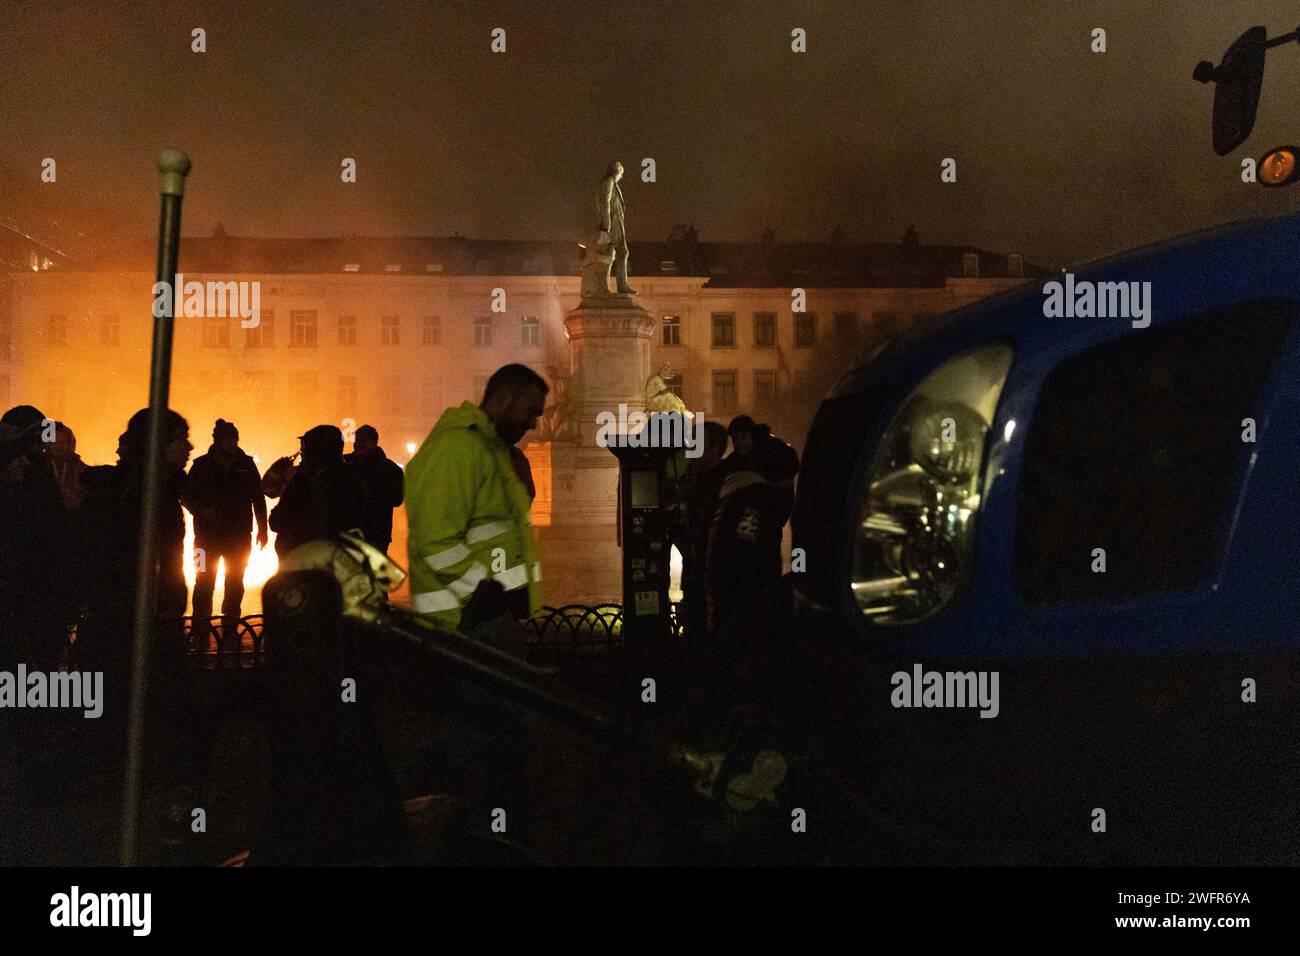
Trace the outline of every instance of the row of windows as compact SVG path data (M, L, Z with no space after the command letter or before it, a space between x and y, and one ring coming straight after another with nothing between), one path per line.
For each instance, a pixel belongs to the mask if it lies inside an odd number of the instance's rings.
M289 347L310 347L318 346L319 318L315 309L289 312ZM713 348L728 348L737 346L735 313L711 313L711 340ZM201 345L210 348L228 348L231 344L232 318L209 317L204 320ZM752 318L752 343L754 348L776 348L777 314L757 311ZM244 329L244 346L250 348L271 347L275 342L275 312L263 309L258 327ZM818 316L814 313L794 314L794 344L796 348L814 348L818 338ZM524 347L541 346L541 324L537 316L522 316L519 320L519 344ZM120 342L120 317L116 315L99 316L99 345L116 347ZM380 318L381 344L387 346L401 345L401 316L387 315ZM357 315L339 315L337 322L337 343L346 346L358 344ZM474 346L493 347L496 324L492 316L474 318ZM425 315L422 319L420 345L442 345L442 317ZM67 315L50 315L47 324L47 343L66 346L68 339ZM680 315L664 315L662 321L662 345L681 346L682 321ZM900 331L900 314L895 312L874 312L871 330L886 333ZM832 315L833 329L836 335L852 334L858 328L858 317L856 312L837 312ZM913 312L912 322L924 322L938 314L933 312Z
M232 327L242 328L245 348L267 348L275 344L275 312L262 309L259 324L252 328L237 327L235 319L226 317L207 317L203 320L202 345L209 348L230 348ZM315 309L289 312L289 347L309 348L318 346L319 318ZM537 316L522 316L519 320L519 344L525 347L541 346L541 324ZM120 344L120 317L116 315L99 316L99 345L116 346ZM68 344L68 320L66 315L49 315L47 323L47 344L63 346ZM381 345L392 346L401 345L401 316L389 315L380 318ZM337 325L337 341L340 346L358 344L357 315L339 315ZM442 318L438 316L423 316L421 326L421 345L442 345ZM494 317L474 318L474 346L492 347L496 328Z
M727 312L711 313L711 343L713 348L731 348L737 345L737 329L736 314ZM752 315L752 343L754 348L777 348L777 313L757 312ZM814 313L796 313L794 317L794 344L796 348L812 348L816 346L818 334L818 316ZM682 321L680 315L664 315L662 321L662 345L679 347L682 343ZM895 312L874 312L871 328L873 332L890 333L901 331L900 314ZM858 332L858 317L856 312L837 312L832 314L833 332L837 335L850 335ZM915 312L911 314L912 322L925 322L937 316L937 312Z
M712 413L718 416L735 414L738 410L740 373L733 369L711 371L711 381ZM776 369L758 369L753 371L753 393L754 411L763 411L765 406L769 409L778 397L778 382ZM671 391L689 405L683 376L678 373L667 378L666 383Z
M398 375L379 378L379 413L384 415L423 414L435 416L443 411L442 378L426 376L422 382L420 407L411 409L403 381ZM204 395L218 394L227 386L236 384L240 394L251 407L267 407L275 403L275 372L239 372L231 382L228 374L204 372L198 375L198 389ZM290 372L287 377L288 399L295 412L307 417L320 416L320 378L315 372ZM729 416L738 412L740 373L733 369L711 371L712 414ZM358 376L339 376L337 380L335 409L340 419L358 412L359 380ZM777 372L773 369L753 370L753 400L756 412L778 398ZM48 379L45 399L47 412L57 418L63 416L67 392L67 379ZM687 402L684 379L677 373L668 382L670 389ZM471 395L477 397L483 392L489 375L474 374ZM8 391L8 379L0 380L0 392Z

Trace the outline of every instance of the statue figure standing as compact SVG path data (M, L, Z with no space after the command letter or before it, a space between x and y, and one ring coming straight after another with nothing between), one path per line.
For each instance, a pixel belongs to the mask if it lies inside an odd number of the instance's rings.
M597 233L585 243L586 254L582 266L583 273L582 296L587 297L609 295L608 282L611 266L615 276L617 294L633 295L637 292L627 284L628 248L625 230L624 201L618 184L624 174L624 166L615 160L609 166L604 177L597 186L597 209L599 221Z

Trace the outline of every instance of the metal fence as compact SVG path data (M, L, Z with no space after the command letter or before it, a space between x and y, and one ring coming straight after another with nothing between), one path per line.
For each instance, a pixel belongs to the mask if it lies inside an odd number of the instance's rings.
M526 648L530 659L552 663L603 659L622 652L623 607L615 602L596 605L571 604L560 607L545 606L539 615L524 622ZM227 623L219 614L210 618L206 629L197 627L195 617L184 617L184 630L187 650L195 666L205 670L256 668L267 660L262 615L257 613ZM672 604L670 621L674 636L680 636L679 605Z

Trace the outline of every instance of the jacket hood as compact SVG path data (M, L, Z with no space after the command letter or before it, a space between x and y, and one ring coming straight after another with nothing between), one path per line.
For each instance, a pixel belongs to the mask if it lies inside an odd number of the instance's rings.
M472 402L467 401L458 406L447 409L439 419L430 434L430 438L455 429L477 429L492 441L504 445L490 419L484 411Z

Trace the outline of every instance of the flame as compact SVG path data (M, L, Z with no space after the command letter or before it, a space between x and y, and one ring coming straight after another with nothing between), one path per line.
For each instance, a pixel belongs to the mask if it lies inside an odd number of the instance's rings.
M271 531L266 547L258 547L254 541L248 565L244 577L245 593L242 605L242 615L261 613L261 588L278 570L278 557L274 548L276 533ZM192 614L192 599L196 575L196 559L192 516L185 512L186 531L184 545L184 574L190 594L190 605L188 609ZM213 599L214 612L219 612L224 592L226 569L223 558L217 568Z

